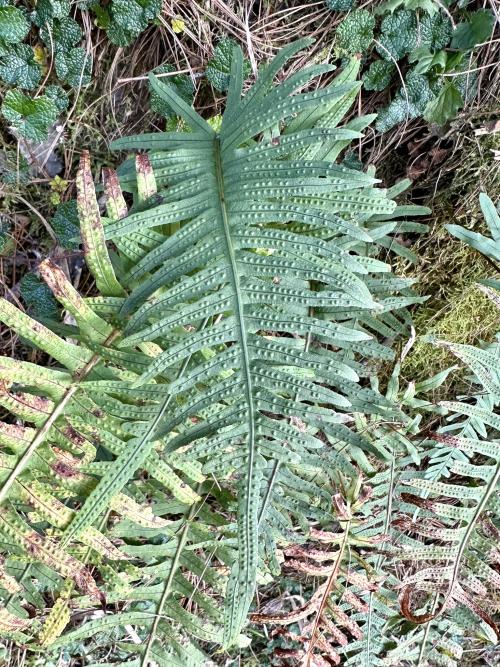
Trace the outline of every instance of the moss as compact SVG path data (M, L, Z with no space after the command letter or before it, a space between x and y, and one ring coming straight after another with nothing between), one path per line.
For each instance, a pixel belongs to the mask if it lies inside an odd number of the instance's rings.
M402 369L402 373L405 378L416 381L420 381L456 363L456 358L444 348L434 346L427 342L423 337L433 336L439 339L457 343L477 345L484 341L492 341L498 330L499 322L498 311L493 303L474 285L470 285L462 293L460 297L439 313L435 314L429 319L429 312L424 307L419 313L415 323L417 332L420 336L410 354L406 357Z
M429 297L427 302L415 310L413 316L418 340L402 366L402 375L406 380L420 381L456 363L456 358L443 348L438 348L425 341L424 337L431 336L457 343L477 345L484 341L492 341L499 328L498 309L476 286L477 281L492 275L492 267L481 254L450 236L444 227L448 223L457 223L480 232L487 232L479 205L479 191L486 191L494 201L500 198L500 175L497 164L491 157L491 150L499 146L500 140L498 136L491 135L483 137L462 138L459 155L460 159L446 188L431 203L435 221L431 230L416 243L413 249L419 259L418 265L401 267L400 273L418 279L418 292ZM460 374L452 374L449 382L460 383ZM441 388L442 397L452 388L449 384Z

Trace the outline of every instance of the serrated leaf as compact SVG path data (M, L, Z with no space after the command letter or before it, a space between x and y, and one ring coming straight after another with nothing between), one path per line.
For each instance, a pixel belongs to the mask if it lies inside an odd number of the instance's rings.
M22 279L20 283L20 294L27 308L27 312L36 319L51 319L57 317L58 313L58 306L50 289L33 273L28 273Z
M376 124L376 129L382 132L387 131L399 123L406 122L411 119L421 116L427 105L431 103L435 98L434 94L430 86L427 78L412 70L407 76L405 87L400 89L391 103L379 113Z
M406 90L410 103L414 105L420 114L423 113L428 103L432 101L435 96L430 86L427 78L411 70L407 75L406 80ZM399 94L403 97L405 91L401 90Z
M381 25L381 33L379 39L379 44L376 48L381 57L386 60L399 60L412 51L417 45L417 22L415 13L408 10L400 10L384 18Z
M59 113L67 109L69 102L68 95L60 86L56 85L50 85L45 87L44 92L45 96L53 101L58 109Z
M441 12L437 12L432 15L424 14L420 19L418 25L418 33L416 47L427 47L432 50L437 50L442 49L447 46L450 41L452 34L452 26L448 16Z
M41 76L41 71L39 65L35 62L33 50L27 44L14 44L6 52L0 55L0 78L8 84L15 85L28 90L34 89L39 83Z
M3 220L0 216L0 257L4 257L9 255L15 248L14 240L11 233L12 231L12 225L9 220Z
M495 22L495 19L490 9L474 11L467 22L459 23L454 31L451 46L456 49L463 50L468 50L472 48L477 44L481 43L490 39Z
M7 43L19 43L25 38L29 31L29 24L23 12L18 8L10 5L8 6L0 6L0 39Z
M58 77L70 85L75 88L88 85L91 81L92 63L92 57L82 47L76 47L69 49L59 46L56 48L55 61L55 66Z
M78 239L80 234L79 219L76 200L70 200L70 201L59 204L51 221L51 225L56 235L61 246L70 249L77 249L79 246L79 241Z
M328 8L332 11L337 11L346 12L353 8L355 0L326 0L326 4Z
M161 0L113 0L110 10L111 22L107 31L110 38L114 43L122 46L126 45L146 29L150 21L156 18L159 14L161 10Z
M445 51L439 51L436 53L431 52L427 47L421 47L416 49L409 55L408 59L410 63L417 63L412 70L417 74L424 74L428 72L433 68L440 72L445 70L447 66L447 55Z
M75 44L81 40L82 36L82 31L79 24L72 17L66 16L59 19L54 19L50 28L50 32L45 24L40 30L40 37L49 49L53 44L68 50L72 48Z
M349 54L362 53L368 49L372 42L374 36L375 20L374 16L366 10L356 10L340 23L337 30L336 37L337 43L340 49Z
M222 38L215 48L213 56L209 61L207 65L206 74L208 80L213 85L215 89L222 92L227 90L229 85L231 66L233 55L233 50L236 44L231 38ZM250 72L250 64L248 60L244 59L243 63L243 78L246 78Z
M1 109L3 114L7 121L25 138L36 142L40 142L47 138L48 129L56 120L58 113L57 108L53 101L45 96L41 96L35 99L31 99L19 91L15 90L9 90L6 94Z
M107 36L112 43L118 46L123 47L128 45L138 36L137 33L129 31L121 26L116 22L109 19L105 25L106 31Z
M394 72L396 68L392 62L385 60L377 60L372 62L367 72L363 73L363 85L366 90L381 91L389 86Z
M32 15L33 22L40 28L48 23L51 24L53 19L62 19L69 14L71 5L70 0L37 0L35 12Z

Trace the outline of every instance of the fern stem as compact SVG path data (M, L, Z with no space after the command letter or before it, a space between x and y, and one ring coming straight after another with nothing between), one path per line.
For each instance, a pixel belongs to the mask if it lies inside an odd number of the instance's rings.
M430 628L430 623L443 614L447 607L449 600L453 598L453 591L458 578L463 556L469 540L474 530L476 523L484 510L492 493L496 489L500 476L500 462L498 462L495 472L487 485L481 500L478 504L473 516L466 529L463 536L460 541L449 583L442 602L435 612L439 596L439 592L434 599L432 613L423 617L421 623L426 623L427 627L423 637L422 645L419 654L418 665L420 665L424 656L425 648Z
M280 466L280 461L275 459L272 471L269 480L265 496L263 500L258 519L259 528L260 527L266 510L271 498L273 488L276 481Z
M325 591L323 595L317 611L305 660L305 667L310 667L316 642L315 638L318 631L320 620L328 601L328 598L337 578L348 540L351 524L351 519L347 519L346 525L342 541L339 547L339 553L334 565L333 569L325 585Z
M97 506L99 513L103 497L107 502L112 495L121 491L126 482L122 471L126 470L129 478L142 465L152 450L154 441L155 431L159 423L175 395L169 392L164 400L159 410L154 417L135 448L130 452L125 451L120 454L115 461L114 479L103 492L103 496L89 508L87 516L84 512L86 504L66 530L61 542L61 546L67 546L72 539L82 530L82 526L93 523L93 519L89 521L88 515L92 516ZM192 355L188 355L184 361L178 373L177 378L182 377L190 362ZM209 319L206 317L200 328L205 327ZM109 488L114 489L113 493L109 494ZM115 483L119 480L118 485Z
M499 461L494 474L486 487L485 492L474 513L473 517L460 541L458 550L448 588L443 601L438 610L433 616L432 620L443 614L448 602L453 595L453 589L458 578L461 562L468 542L474 530L476 524L480 516L485 508L491 494L495 490L500 479L500 461Z
M191 523L198 509L200 503L196 503L191 506L180 534L168 577L165 584L165 587L157 608L154 620L140 665L142 667L148 667L149 657L163 612L166 603L170 595L174 578L179 565L180 558L186 544ZM197 490L198 495L201 491L202 483L199 483Z
M419 653L418 662L416 667L421 667L425 654L425 650L433 619L427 623L425 628ZM438 603L439 597L439 592L435 597L433 604L432 613L434 613Z
M280 461L274 460L273 468L269 480L268 484L262 504L258 519L259 528L260 527L267 507L270 501L272 495L272 491L276 482L280 467ZM305 338L304 351L308 352L312 338L310 330ZM309 309L309 316L313 317L314 310L311 306ZM295 395L295 401L298 401L299 395L299 391L297 391ZM316 283L312 282L311 287L312 291L315 287Z
M231 233L227 207L225 199L225 188L220 139L217 135L214 140L214 155L221 224L229 262L229 269L233 292L234 309L237 325L241 356L246 403L248 410L248 459L243 500L244 507L239 509L238 522L241 528L239 538L240 542L238 552L239 581L234 583L235 588L232 592L230 627L227 640L232 641L242 625L241 616L245 615L250 604L255 585L255 573L258 555L258 511L254 502L256 478L255 471L255 411L249 353L240 283ZM239 591L239 582L244 582L245 592ZM234 607L238 608L237 621L234 617ZM241 570L245 573L241 577Z

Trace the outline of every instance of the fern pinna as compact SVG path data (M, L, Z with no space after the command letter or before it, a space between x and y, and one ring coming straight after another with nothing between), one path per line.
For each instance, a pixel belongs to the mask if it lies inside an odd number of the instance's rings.
M342 129L337 126L357 95L359 61L352 60L330 86L296 94L332 67L316 64L275 86L272 82L286 60L308 44L306 39L280 51L242 98L242 53L235 48L226 110L218 132L164 84L151 77L152 88L190 126L190 132L153 134L117 140L113 148L150 150L103 174L108 216L101 219L87 155L83 155L77 181L83 248L101 296L82 299L60 268L45 260L40 273L75 323L35 322L4 299L0 303L0 319L55 361L43 368L24 361L1 360L1 404L16 418L1 425L0 440L4 448L0 530L2 536L4 605L0 622L3 633L37 651L41 646L78 651L79 643L101 632L130 636L122 628L135 628L134 641L119 641L112 657L118 664L204 664L203 648L209 644L245 645L244 628L257 583L279 571L280 548L302 540L312 521L333 519L330 494L322 484L337 467L355 474L355 463L372 469L368 456L390 459L386 438L362 435L366 418L400 423L404 416L366 380L375 376L377 360L392 359L389 343L408 328L406 306L419 300L410 292L411 281L392 277L389 266L377 257L380 247L405 252L390 235L394 230L419 231L422 226L410 219L428 211L418 206L397 206L392 198L404 189L405 182L388 191L376 187L375 175L338 166L334 160L373 118L355 118ZM72 620L71 610L108 606L116 613L81 623ZM134 204L128 211L122 191L132 192ZM56 606L45 614L49 598ZM26 605L38 611L30 618Z

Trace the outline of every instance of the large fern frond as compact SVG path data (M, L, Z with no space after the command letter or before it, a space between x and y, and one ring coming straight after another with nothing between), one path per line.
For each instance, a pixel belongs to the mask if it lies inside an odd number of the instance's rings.
M308 44L302 40L281 51L242 98L242 54L235 49L227 107L219 133L163 83L152 77L151 86L193 130L185 133L163 133L119 140L114 148L150 150L126 161L118 177L108 169L104 175L108 216L102 221L85 154L77 180L84 250L101 295L83 300L56 266L45 262L40 272L76 324L49 329L1 301L0 319L55 360L55 368L42 368L22 362L2 362L0 372L4 387L0 401L22 425L4 424L0 435L8 456L0 499L13 505L0 524L8 553L21 553L30 573L39 563L63 578L72 568L80 574L57 608L69 609L69 599L91 609L105 599L121 606L116 618L105 618L108 627L135 626L141 643L135 650L139 664L204 661L198 642L238 643L260 574L278 571L277 547L303 540L311 521L334 519L324 482L333 466L355 473L355 463L370 468L369 455L390 459L393 451L378 424L405 421L401 411L377 390L372 364L392 358L389 342L408 328L407 306L419 300L410 291L411 281L396 279L378 255L401 225L419 225L403 219L428 212L420 207L397 207L393 199L406 184L389 191L377 188L374 174L348 169L333 161L370 119L355 119L345 128L337 128L360 86L355 80L359 63L352 62L332 85L300 93L331 67L317 64L274 87L273 79L286 59ZM57 648L99 633L98 625L87 621L58 640L50 614L42 638ZM10 600L5 613L16 613L25 631L24 615ZM128 210L120 187L133 193L133 207ZM194 639L188 650L176 622ZM367 420L373 420L373 437L362 433ZM407 451L402 438L393 445ZM15 571L11 558L5 576ZM225 599L223 618L218 606Z
M155 438L177 433L166 446L169 451L189 445L188 455L203 462L204 471L238 475L238 555L227 590L226 641L231 644L242 627L254 592L259 559L258 539L261 498L273 465L298 466L304 444L299 432L283 426L283 418L299 417L308 429L328 431L330 423L346 421L337 411L361 404L349 359L357 352L376 357L378 345L359 321L365 312L375 314L384 310L383 303L374 299L361 278L368 266L349 250L354 243L373 240L364 222L374 214L390 214L395 207L382 190L372 188L373 178L323 161L294 158L303 146L355 137L354 131L317 127L311 129L296 120L293 130L280 135L279 126L293 115L333 103L356 86L348 83L294 95L290 94L329 67L316 65L271 89L276 63L269 66L246 96L240 100L241 53L234 52L232 84L221 129L218 135L167 87L152 78L152 86L193 129L199 141L189 138L184 145L160 157L164 176L169 172L169 189L160 192L162 204L106 225L106 236L111 239L183 220L181 231L150 250L135 267L131 278L139 283L121 306L120 317L129 317L121 347L125 350L150 341L166 348L140 378L142 388L152 381L170 384L170 392L152 421L135 429L136 451L122 461L125 469L138 465ZM169 136L117 141L114 147L170 148ZM305 341L307 336L335 347L318 356ZM216 352L209 360L194 364L191 359L207 346ZM305 339L302 351L290 337L297 334ZM193 427L187 419L202 415L203 422ZM177 405L164 414L175 394ZM291 55L300 47L300 43L287 48ZM206 389L193 388L203 380ZM121 474L119 461L114 475ZM195 160L201 165L192 172ZM290 223L301 225L292 231Z

